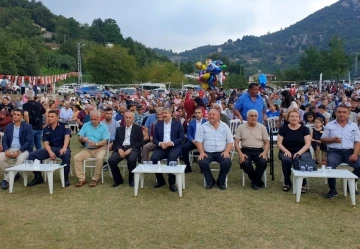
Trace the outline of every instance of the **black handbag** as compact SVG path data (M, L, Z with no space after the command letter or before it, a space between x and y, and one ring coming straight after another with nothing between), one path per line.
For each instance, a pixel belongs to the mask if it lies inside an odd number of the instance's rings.
M317 171L317 166L315 161L311 158L302 158L301 156L297 156L294 160L294 167L292 167L296 170L301 170L301 166L303 166L305 167L305 171L308 171L308 166L313 167L313 171Z

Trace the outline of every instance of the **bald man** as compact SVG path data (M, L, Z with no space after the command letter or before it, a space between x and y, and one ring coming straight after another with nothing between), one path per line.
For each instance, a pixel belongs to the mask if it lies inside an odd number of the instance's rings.
M108 128L106 124L100 122L100 115L101 117L100 111L94 110L90 112L90 122L85 123L79 132L79 142L85 143L85 147L78 153L74 156L75 172L79 182L74 186L80 187L86 184L85 175L83 168L83 160L90 158L96 158L96 163L95 172L89 185L91 187L95 187L99 178L100 178L104 160L107 150L107 143L110 138L110 134Z
M115 139L113 145L113 152L111 156L108 161L113 176L114 182L113 187L116 187L123 183L123 179L119 169L118 165L122 160L126 159L129 173L129 186L134 186L134 174L130 172L136 167L136 162L139 156L143 142L143 136L142 127L134 123L135 116L133 112L128 111L124 113L125 126L117 127L116 132Z

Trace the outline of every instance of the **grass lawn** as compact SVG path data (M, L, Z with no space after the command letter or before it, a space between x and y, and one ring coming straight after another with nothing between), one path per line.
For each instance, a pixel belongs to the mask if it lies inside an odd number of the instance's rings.
M323 197L328 190L323 179L311 179L309 192L302 195L300 204L295 202L295 197L290 190L287 194L281 190L281 168L278 159L275 165L275 182L268 175L268 188L253 192L247 177L246 186L242 187L241 173L238 161L234 159L226 192L215 188L206 191L203 186L203 178L196 163L193 167L194 172L186 175L186 189L181 200L177 193L170 192L167 186L156 190L152 187L155 182L155 175L145 175L145 187L139 190L138 198L133 197L134 190L125 183L117 188L111 188L112 180L106 170L105 175L105 182L92 189L86 185L80 188L75 188L76 176L71 177L71 187L61 189L58 171L54 177L54 194L49 196L48 185L43 184L32 187L24 187L22 180L15 182L13 194L1 190L0 223L0 248L216 248L360 248L359 224L360 207L352 208L349 196L343 197L340 181L338 180L338 197L330 201ZM72 137L72 157L80 150L76 135ZM86 179L91 179L89 170ZM124 179L127 183L127 172ZM357 195L358 205L360 199Z

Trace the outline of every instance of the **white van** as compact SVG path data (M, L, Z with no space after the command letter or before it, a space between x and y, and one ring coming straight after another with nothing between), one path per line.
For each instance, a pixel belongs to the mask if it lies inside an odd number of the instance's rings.
M64 94L74 94L74 92L75 94L74 87L70 86L62 85L64 86L60 86L57 90L57 92L59 95Z
M141 83L143 84L139 84L139 87L140 91L147 90L152 90L160 88L165 89L166 89L166 85L162 83Z

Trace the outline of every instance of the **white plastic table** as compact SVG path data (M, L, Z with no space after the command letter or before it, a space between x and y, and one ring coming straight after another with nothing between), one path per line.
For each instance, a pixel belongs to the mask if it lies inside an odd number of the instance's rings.
M9 172L9 193L13 193L14 179L17 172L23 172L24 186L28 186L27 185L28 172L38 171L45 172L47 176L50 194L53 194L53 174L55 170L59 170L60 174L61 183L63 188L65 187L64 174L64 167L67 165L53 164L51 165L49 164L29 165L22 164L12 167L6 169L7 172Z
M147 173L157 173L168 174L170 173L175 175L176 177L176 183L178 187L179 196L182 197L182 190L185 189L185 171L186 165L178 165L174 167L172 167L165 165L146 165L140 164L131 172L134 173L134 196L137 196L138 192L139 182L140 180L140 187L143 188L144 184L144 174Z
M355 180L359 178L349 170L335 169L330 170L330 174L329 172L328 174L326 169L323 173L322 169L318 169L317 171L309 172L308 171L302 172L301 171L292 169L293 177L293 194L296 194L296 202L300 202L301 191L303 179L312 177L317 178L336 178L343 179L343 186L344 196L347 196L347 182L349 186L349 190L352 204L354 206L356 205L355 188Z

